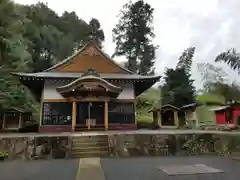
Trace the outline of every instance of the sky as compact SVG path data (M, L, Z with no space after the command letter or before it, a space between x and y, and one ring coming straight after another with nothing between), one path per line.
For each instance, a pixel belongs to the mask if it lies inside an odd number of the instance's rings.
M197 67L197 63L209 62L213 63L216 56L229 48L235 48L240 51L240 13L239 9L240 5L240 0L144 0L148 3L155 9L154 14L154 31L156 35L154 42L160 46L158 51L155 65L156 69L156 74L162 75L166 67L171 68L175 67L179 56L181 55L182 51L190 46L195 46L196 50L192 70L192 75L195 80L195 86L200 89L201 85L201 78ZM41 2L48 3L48 6L60 14L66 11L75 11L79 17L87 22L92 18L97 18L100 22L105 34L105 38L104 49L108 54L112 55L114 51L115 46L112 42L112 30L118 21L118 15L123 5L129 1L127 0L89 0L85 1L73 0L62 1L52 0L41 1ZM224 67L229 76L229 80L237 80L238 74L223 64L217 64L217 66ZM14 0L21 4L34 4L38 2L38 0ZM126 59L122 58L115 58L116 61L120 62Z

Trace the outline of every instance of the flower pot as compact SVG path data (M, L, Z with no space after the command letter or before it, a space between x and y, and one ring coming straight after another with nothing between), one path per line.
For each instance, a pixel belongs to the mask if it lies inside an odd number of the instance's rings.
M0 157L0 161L4 161L5 157Z

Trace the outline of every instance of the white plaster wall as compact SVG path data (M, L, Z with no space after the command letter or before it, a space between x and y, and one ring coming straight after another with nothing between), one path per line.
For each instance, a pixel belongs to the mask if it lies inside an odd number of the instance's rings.
M54 82L54 83L50 81L46 80L44 85L43 98L44 99L64 99L64 98L56 89L56 87L66 84L66 81L65 83L60 81L58 82ZM117 98L118 99L134 99L134 88L133 84L119 84L117 85L123 88L123 90L122 91Z
M56 89L56 87L64 85L64 82L53 82L46 80L45 79L43 94L43 99L64 99L64 98Z
M118 84L118 86L123 88L122 92L120 93L117 99L135 99L134 94L134 88L133 84Z

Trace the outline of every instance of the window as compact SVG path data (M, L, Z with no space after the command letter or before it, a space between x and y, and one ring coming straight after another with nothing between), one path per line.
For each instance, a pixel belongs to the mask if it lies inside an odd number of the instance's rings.
M124 102L109 102L108 105L108 120L109 124L113 123L126 124L134 124L135 122L135 112L134 103Z
M52 103L44 103L43 106L43 125L70 125L72 121L72 103L54 102L50 102Z

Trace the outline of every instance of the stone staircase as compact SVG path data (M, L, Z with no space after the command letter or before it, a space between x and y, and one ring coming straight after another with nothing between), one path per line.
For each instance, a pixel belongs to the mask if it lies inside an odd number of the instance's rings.
M96 135L94 136L80 136L72 137L72 152L71 154L73 158L78 158L97 157L107 157L109 153L108 138L108 136L106 135Z
M79 132L77 131L81 132L86 131L104 131L105 129L105 128L104 124L98 124L93 127L90 128L92 129L87 129L89 128L85 125L81 125L77 124L76 126L75 124L75 132Z

